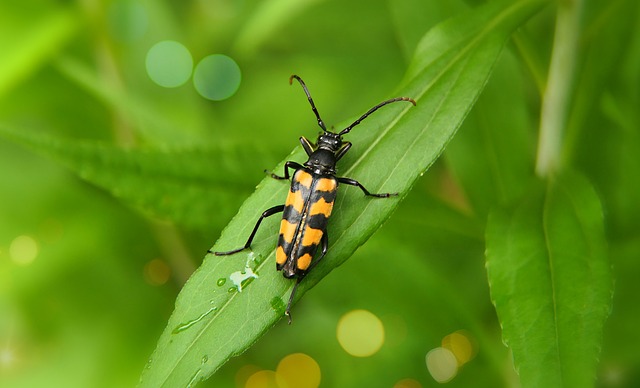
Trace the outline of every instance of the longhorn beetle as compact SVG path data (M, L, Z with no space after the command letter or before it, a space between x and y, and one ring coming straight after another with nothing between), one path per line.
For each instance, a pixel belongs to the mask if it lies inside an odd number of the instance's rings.
M284 166L284 176L269 173L272 178L280 180L290 180L289 168L294 170L288 195L285 204L272 207L262 213L244 246L230 251L213 253L218 256L234 254L250 247L252 241L263 219L279 212L283 212L276 252L276 266L278 271L282 271L285 278L297 278L285 311L291 325L290 309L298 286L307 273L321 261L328 249L327 222L331 214L339 183L360 187L366 196L384 198L399 195L395 193L372 194L359 182L350 178L336 176L336 164L347 152L353 143L342 141L342 136L348 133L368 116L385 105L400 101L407 101L416 104L413 99L406 97L393 98L380 103L369 110L350 125L338 133L330 132L326 127L303 80L296 75L292 75L289 80L290 85L295 78L304 90L322 132L315 145L303 136L299 138L303 148L308 156L308 160L302 165L293 161L287 161ZM322 248L321 254L314 262L313 258L320 244Z

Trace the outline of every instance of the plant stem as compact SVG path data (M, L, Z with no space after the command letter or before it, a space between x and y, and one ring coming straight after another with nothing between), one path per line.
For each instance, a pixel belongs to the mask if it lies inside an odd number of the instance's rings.
M171 269L173 277L178 286L182 287L196 269L192 256L177 228L173 224L155 220L151 220L150 222L163 255L168 262Z
M558 6L553 49L546 89L543 96L540 125L540 131L536 167L536 174L541 177L546 177L558 170L560 165L561 144L570 106L571 94L577 60L581 25L581 19L584 0L560 0Z

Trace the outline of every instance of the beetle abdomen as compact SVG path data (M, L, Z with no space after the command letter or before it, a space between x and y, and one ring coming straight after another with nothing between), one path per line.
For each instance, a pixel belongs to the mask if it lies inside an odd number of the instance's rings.
M286 201L281 224L276 256L277 269L282 270L285 277L290 278L305 272L309 267L325 232L328 219L331 214L337 190L337 180L332 176L318 176L306 169L299 169L294 173L289 193Z

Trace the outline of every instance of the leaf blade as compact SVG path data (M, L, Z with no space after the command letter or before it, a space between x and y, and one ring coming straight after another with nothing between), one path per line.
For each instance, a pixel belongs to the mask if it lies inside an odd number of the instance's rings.
M0 126L0 134L52 158L69 168L80 177L108 191L124 202L145 212L164 219L169 219L187 227L208 231L211 227L221 227L233 215L230 210L241 203L241 198L251 191L252 185L250 180L260 177L262 173L242 163L229 162L228 157L232 160L249 160L257 156L266 155L262 150L248 146L225 150L226 157L218 150L211 148L206 149L156 150L126 150L103 143L64 139ZM233 176L245 178L244 182L228 178Z
M487 231L487 266L492 298L503 328L503 339L513 352L516 368L519 372L523 386L543 386L576 387L592 385L600 346L602 327L611 307L612 283L610 268L607 258L602 213L599 200L590 185L583 178L566 173L550 182L545 192L539 191L509 211L496 211L490 215Z
M539 9L545 1L529 0L505 8L492 4L470 13L443 27L437 28L425 37L426 42L479 18L474 24L480 29L487 23L492 27L479 37L472 30L453 47L446 40L431 48L437 55L428 50L429 58L419 58L412 67L399 94L416 97L419 105L415 108L394 104L379 111L348 135L356 146L342 161L342 166L350 166L340 174L358 179L372 192L398 191L405 195L418 177L435 161L457 129L482 89L494 63L513 27L520 24ZM244 351L282 317L285 302L293 284L265 265L272 265L278 224L268 220L263 223L252 244L255 261L246 253L224 258L208 257L185 286L176 303L176 309L158 343L150 368L143 373L141 386L164 386L185 385L206 378L231 357ZM328 232L331 248L322 264L314 269L301 284L298 297L334 268L344 262L389 216L398 204L398 199L362 199L356 188L345 188L339 195L334 206L334 214L340 214L330 220ZM253 227L260 211L282 202L287 189L285 183L264 179L223 233L212 250L226 250L241 246ZM242 292L212 287L216 280L247 267L260 276ZM226 306L203 318L202 323L173 337L174 328L199 316L214 306ZM302 161L304 153L299 149L286 159ZM419 50L417 56L427 54ZM276 171L282 170L283 162Z
M55 55L56 51L65 44L73 37L81 23L76 12L69 8L53 8L43 7L36 12L29 13L11 3L4 3L0 8L1 13L0 22L3 26L0 30L0 47L3 53L3 60L0 64L0 95L4 95L9 90L23 80L51 57Z

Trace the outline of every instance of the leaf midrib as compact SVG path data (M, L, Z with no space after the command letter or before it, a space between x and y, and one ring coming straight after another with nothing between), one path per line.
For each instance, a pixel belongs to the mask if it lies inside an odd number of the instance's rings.
M433 79L430 83L426 85L415 99L418 102L433 85L442 78L447 71L456 64L461 57L465 54L482 38L491 32L495 26L509 14L514 5L506 9L495 17L497 18L492 19L493 23L487 24L485 28L460 51ZM407 107L400 113L366 149L364 153L346 170L346 176L350 172L354 170L356 166L362 162L365 157L389 132L394 125L408 112L411 107ZM362 216L371 203L367 203L360 214L349 226L353 226ZM389 180L400 163L397 163L380 187L383 187ZM416 142L430 125L427 124L420 133L420 135L415 137L410 147L414 146ZM333 241L339 242L344 237L348 228L344 228L343 232ZM437 108L429 121L429 123L436 117ZM439 108L446 99L443 97L440 101ZM445 55L444 53L432 61L433 62ZM408 152L405 152L400 160L404 159ZM515 5L526 3L524 1ZM422 72L424 68L419 72Z
M415 101L419 101L424 95L435 83L441 79L445 72L458 63L461 57L473 48L477 42L493 31L496 26L510 14L515 9L534 0L520 2L512 5L506 8L482 28L481 33L476 35L470 40L468 44L464 45L457 55L434 77L432 81L423 87ZM352 171L363 162L363 161L382 139L386 137L391 130L400 119L405 116L408 111L411 107L407 107L390 122L376 139L368 146L364 150L361 156L345 171L345 175ZM171 376L175 373L176 367L192 349L196 342L213 323L224 310L224 309L237 295L233 294L221 308L219 312L208 321L205 324L194 339L171 367L171 371L162 382L163 386ZM370 204L367 204L360 213L351 225L361 218ZM274 253L272 251L263 262L258 265L259 270L263 266ZM340 241L346 233L346 227L341 234L336 238L336 242ZM269 199L274 199L277 193L274 193ZM423 72L426 67L417 72ZM393 174L389 174L387 178L388 179ZM441 58L444 54L436 58Z
M231 295L221 307L218 312L203 324L202 328L189 344L184 352L177 358L175 363L171 366L171 371L162 382L163 387L169 379L176 372L176 367L188 354L201 336L206 332L210 325L212 325L218 317L235 298L240 293L236 292ZM275 254L272 251L256 268L256 270L260 270L268 262L270 262L270 258ZM267 200L273 200L280 193L275 192ZM232 335L226 343L230 343L233 337ZM226 347L220 347L220 349L224 349Z
M548 216L551 185L550 183L547 188L544 202L543 221L543 230L545 243L545 247L547 254L547 259L549 267L551 293L553 306L553 320L555 336L554 340L555 344L555 352L556 362L557 362L560 381L564 381L562 364L561 361L559 337L559 328L556 295L556 285L554 265L554 256L552 252L551 244L549 238L550 234L548 228L549 214Z
M556 353L560 381L565 382L565 375L563 371L563 367L560 342L559 343L560 336L557 305L556 298L556 283L554 273L553 257L551 244L549 238L550 234L548 230L548 220L549 202L551 187L557 192L562 191L571 206L572 214L576 216L579 220L578 224L580 232L582 236L582 240L590 250L588 251L593 252L591 241L588 237L588 233L585 228L586 222L581 218L582 213L574 200L574 197L567 192L564 185L559 184L556 180L548 184L544 207L544 213L543 228L550 269L551 282L551 286L553 305ZM554 194L559 196L559 193Z
M514 4L501 12L494 18L482 29L480 34L475 35L475 37L470 40L468 44L463 46L459 53L453 57L451 61L433 78L431 82L426 85L418 94L414 99L418 102L428 90L432 88L435 83L440 80L443 75L452 67L457 64L459 59L463 56L475 46L477 42L493 31L495 26L499 24L503 20L510 14L512 9L518 6L534 0L528 0ZM355 160L353 164L346 171L347 173L353 171L371 151L389 132L398 121L408 112L411 107L406 107L390 123L381 133L365 150L359 158ZM443 51L443 54L433 59L430 63L435 63L447 53ZM426 67L417 72L421 73Z

